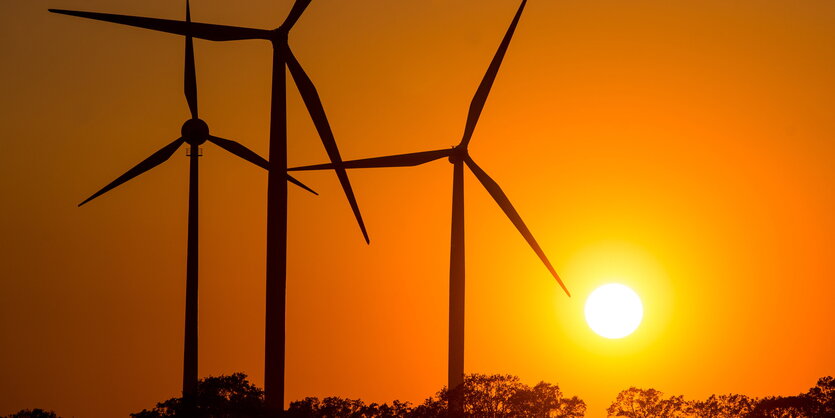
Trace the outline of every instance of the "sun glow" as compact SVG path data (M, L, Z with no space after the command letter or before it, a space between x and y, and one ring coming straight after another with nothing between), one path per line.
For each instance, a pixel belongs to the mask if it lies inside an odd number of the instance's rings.
M613 283L601 286L596 289L588 296L585 306L585 318L590 328L600 336L611 339L617 339L625 337L633 333L639 326L643 317L643 307L639 296L630 288L621 284Z

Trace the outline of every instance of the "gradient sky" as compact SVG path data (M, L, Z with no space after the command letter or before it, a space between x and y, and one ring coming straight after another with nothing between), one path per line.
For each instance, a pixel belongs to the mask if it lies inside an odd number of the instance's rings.
M575 296L567 298L473 175L466 175L467 281L466 372L517 374L529 385L545 379L588 402L588 417L600 417L619 391L633 385L698 399L728 391L756 396L805 392L821 376L835 374L835 253L835 168L835 3L828 1L530 0L471 142L470 154L503 187ZM36 406L74 417L126 416L179 393L181 381L186 239L187 160L184 147L169 162L79 209L76 204L177 136L189 113L182 92L183 41L180 37L46 13L50 7L183 19L183 1L0 0L0 77L2 81L0 159L0 415ZM443 160L416 168L349 172L373 243L365 245L333 172L303 173L298 177L321 193L318 198L291 187L289 209L287 398L336 395L378 402L396 399L420 402L446 384L448 254L452 167ZM513 0L315 0L289 37L293 50L319 89L344 159L443 148L459 142L469 102L519 2ZM201 161L200 376L245 372L262 386L263 352L266 173L207 143ZM265 41L215 43L195 40L201 115L215 134L239 141L267 156L270 49ZM645 321L633 336L614 341L595 336L583 321L583 300L598 285L613 281L630 285L644 299ZM292 1L192 1L193 20L271 29L284 19ZM289 164L320 163L327 158L295 88L288 88Z

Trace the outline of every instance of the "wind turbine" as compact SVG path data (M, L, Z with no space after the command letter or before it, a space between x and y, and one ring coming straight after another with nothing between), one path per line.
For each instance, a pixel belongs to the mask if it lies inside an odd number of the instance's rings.
M468 147L475 127L527 0L523 0L510 25L471 102L463 136L459 144L450 149L445 149L387 156L333 163L292 168L288 171L333 169L339 167L348 169L416 166L446 157L453 164L453 180L449 306L449 334L448 387L450 395L449 404L450 416L463 416L463 393L461 389L464 376L464 311L465 295L464 184L463 180L464 164L468 167L508 217L568 296L571 295L543 251L505 194L496 182L482 170L468 154Z
M276 29L268 30L132 16L67 10L49 9L50 12L110 22L214 41L226 41L256 39L271 41L273 54L269 160L271 168L268 175L267 208L266 312L265 339L265 401L268 409L273 413L281 413L284 403L285 335L287 215L287 187L285 179L287 164L286 101L286 65L298 88L352 209L366 242L369 238L346 171L341 165L342 160L316 88L293 54L288 43L289 32L312 0L296 0L284 22Z
M101 195L168 160L184 142L189 144L190 167L189 172L188 227L186 295L183 380L183 397L190 400L196 392L198 380L198 204L198 159L200 155L199 146L208 140L231 153L263 168L269 170L269 163L264 159L238 142L210 135L208 125L198 117L196 76L192 36L187 34L185 39L184 92L192 117L183 124L180 137L159 150L79 204L81 206ZM291 176L286 175L286 179L316 195L315 192ZM186 22L190 22L190 9L188 0L186 1Z

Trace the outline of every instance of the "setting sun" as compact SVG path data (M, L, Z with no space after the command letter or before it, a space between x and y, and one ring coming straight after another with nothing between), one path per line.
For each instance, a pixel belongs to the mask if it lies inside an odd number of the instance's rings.
M585 306L585 317L590 328L600 336L611 339L617 339L625 337L633 333L639 326L643 317L643 307L639 296L630 288L621 284L613 283L601 286L594 290L587 299Z

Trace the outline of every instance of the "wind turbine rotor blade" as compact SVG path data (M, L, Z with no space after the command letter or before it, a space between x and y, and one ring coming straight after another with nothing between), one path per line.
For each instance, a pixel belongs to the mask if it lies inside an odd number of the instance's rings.
M468 156L465 159L466 164L504 212L541 260L558 283L570 298L570 293L543 251L505 194L495 181L490 177Z
M364 237L367 243L371 243L348 177L322 104L316 88L288 47L284 47L281 52L293 79L300 93L312 119L347 198Z
M463 136L461 143L465 146L470 142L473 133L490 91L510 42L527 0L522 0L517 12L512 21L477 90L471 102Z
M260 156L254 151L248 148L239 142L233 141L230 139L225 139L210 135L208 141L244 159L266 170L270 170L270 163L265 158ZM318 196L320 194L288 174L287 176L287 180L305 190Z
M438 150L379 157L346 161L341 163L341 166L347 169L360 168L374 168L397 167L415 166L430 162L444 157L448 157L451 153L453 149ZM323 164L289 168L288 171L302 171L334 169L336 164L331 163L329 164Z
M309 4L310 4L311 0L296 0L290 12L285 20L280 27L285 30L289 31L293 27Z
M184 93L193 119L198 118L197 90L196 79L195 60L194 56L193 41L190 30L191 21L190 12L190 5L188 0L187 0L186 11L186 22L189 27L185 38Z
M233 154L258 166L269 171L270 167L268 161L253 151L238 142L209 135L208 140Z
M94 194L79 204L79 207L112 189L155 167L169 159L184 142L184 138L180 138L165 146L138 164Z
M259 155L238 142L214 136L209 136L208 140L233 154L258 166L266 170L270 170L269 162ZM318 196L318 193L298 180L288 175L287 176L288 181Z
M288 174L287 175L287 180L301 188L313 194L318 196L318 193L298 180Z
M186 35L190 32L193 37L214 41L225 41L255 39L271 39L271 31L222 25L199 23L190 23L174 20L130 16L114 14L56 9L49 9L50 12L126 25L180 35Z

